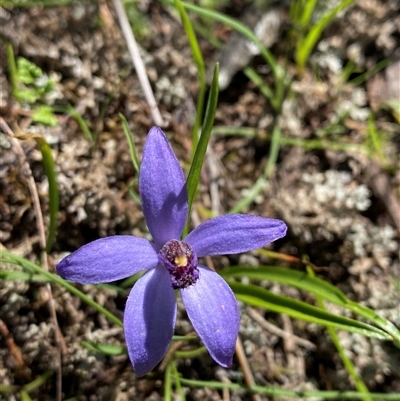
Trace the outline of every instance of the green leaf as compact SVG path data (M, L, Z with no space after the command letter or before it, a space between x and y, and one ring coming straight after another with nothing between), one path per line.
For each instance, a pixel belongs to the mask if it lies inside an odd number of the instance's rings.
M33 274L25 272L20 271L0 270L0 279L3 280L16 280L32 282L41 282L39 283L49 282L49 280L45 277L39 274Z
M131 158L132 164L137 173L139 173L140 169L140 164L133 138L133 135L129 128L128 122L127 121L125 117L122 113L119 113L119 116L122 122L123 128L124 133L128 143L129 149L129 153Z
M127 352L126 346L122 345L115 344L99 343L95 344L87 341L82 341L81 343L83 347L84 347L93 352L99 353L111 356L114 356L126 354Z
M361 376L357 371L350 357L346 353L344 348L341 344L338 336L335 329L328 327L327 329L343 363L352 381L355 385L358 391L361 393L367 394L366 401L372 401L372 399L369 395L369 391L363 380ZM316 296L316 301L318 305L321 309L326 310L322 297ZM307 266L307 272L309 277L315 278L315 272L311 267Z
M197 68L199 84L199 90L196 107L196 116L192 131L192 143L193 155L195 152L197 147L200 127L203 115L204 103L206 88L206 74L204 60L191 22L180 0L173 0L178 11L192 51L194 61Z
M221 13L199 6L186 2L182 2L182 5L187 9L212 20L218 21L229 26L234 29L240 33L255 44L259 49L261 54L264 58L270 67L275 79L282 79L284 72L282 67L278 64L276 60L272 54L255 35L254 32L245 25L239 22L235 19L227 16Z
M301 301L296 300L283 296L275 294L270 291L254 285L246 285L234 282L229 282L229 284L239 300L249 304L255 306L279 313L284 313L290 316L301 320L338 328L344 330L361 334L365 336L376 338L383 340L390 340L392 337L382 330L367 324L352 319L327 312Z
M89 142L93 145L95 141L89 127L89 123L80 115L78 111L74 109L71 105L67 105L67 111L70 116L75 119L81 129L84 136Z
M221 276L228 278L240 278L245 277L257 280L267 280L293 286L347 309L368 320L383 330L391 335L393 340L400 344L400 332L395 325L386 319L380 316L374 311L349 299L341 290L326 281L316 277L310 277L305 273L295 270L286 268L271 266L261 266L257 268L246 266L239 266L224 269L220 271Z
M38 123L45 125L54 127L58 125L58 121L50 106L45 105L41 106L40 106L35 109L32 115L32 121Z
M349 300L344 293L336 287L325 281L316 277L310 277L307 273L287 268L272 266L261 266L256 268L249 266L236 266L223 269L219 272L222 277L229 278L241 278L245 277L250 279L259 280L267 280L272 282L276 282L293 286L300 289L322 297L322 298L338 305L345 306Z
M297 64L301 71L303 70L315 45L319 39L323 31L326 27L341 10L348 6L356 0L343 0L335 7L318 21L318 23L313 26L306 35L304 39L300 39L297 43L296 50L296 60Z
M57 178L54 160L51 148L47 143L44 138L39 136L35 136L35 139L39 147L39 149L42 155L43 163L44 170L48 180L49 186L49 213L50 221L47 238L46 245L46 252L49 253L50 252L55 239L57 226L57 220L59 208L59 195L57 182Z
M47 371L46 371L41 375L36 378L31 382L22 387L24 388L23 389L28 392L31 392L37 389L45 383L54 373L53 371L49 370Z
M211 84L210 93L208 100L205 117L200 138L187 179L188 203L188 222L190 216L191 208L197 189L206 152L213 126L218 100L219 89L218 84L219 64L217 63L214 69L213 79ZM188 224L186 224L184 236L188 233Z
M27 85L32 84L34 84L37 78L41 77L43 74L42 70L37 66L33 63L26 59L22 57L18 57L17 60L17 65L18 77L20 81L21 82Z
M0 256L0 262L11 263L18 265L25 269L42 275L51 281L51 282L56 283L63 287L72 294L80 298L83 302L92 307L100 313L101 313L117 326L121 327L123 326L122 321L113 314L99 304L88 296L76 288L70 283L66 281L59 276L45 270L41 267L33 263L22 257L18 256L7 250L2 249Z
M175 379L179 380L184 385L194 387L199 387L211 389L221 389L242 390L246 390L251 393L262 394L272 397L288 397L293 400L297 400L307 398L315 398L327 400L364 400L367 395L353 391L332 390L328 391L312 390L313 391L298 389L300 390L290 390L279 387L267 386L246 386L241 384L220 382L207 380L205 381L186 379L175 376ZM387 394L377 393L370 393L369 395L376 400L384 400L399 401L400 397L400 393L391 393Z

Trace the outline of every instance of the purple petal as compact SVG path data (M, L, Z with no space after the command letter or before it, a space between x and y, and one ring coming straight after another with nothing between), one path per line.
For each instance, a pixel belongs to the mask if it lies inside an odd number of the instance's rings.
M157 127L153 127L149 132L144 148L139 180L139 187L143 211L149 230L153 237L158 247L162 247L168 240L180 238L187 216L187 193L185 180L183 172L176 157L171 148L165 135L161 129Z
M252 215L236 214L217 217L202 223L183 240L193 247L198 257L203 256L207 256L240 253L259 248L286 235L287 226L282 220L264 218Z
M63 278L67 280L84 284L95 284L113 281L125 278L137 273L145 269L151 268L156 266L158 262L158 256L152 244L147 240L133 236L118 235L99 239L83 246L63 259L57 264L56 269L57 273Z
M227 367L231 365L240 324L239 311L236 299L230 288L227 284L218 274L202 265L199 265L200 275L199 279L195 284L180 291L186 310L194 328L207 348L213 359L223 367Z
M161 360L165 354L172 338L176 317L176 304L175 295L171 285L170 275L165 268L159 266L155 269L148 272L141 278L137 282L132 289L127 301L124 316L124 330L129 356L134 368L135 372L138 376L143 376L152 370Z

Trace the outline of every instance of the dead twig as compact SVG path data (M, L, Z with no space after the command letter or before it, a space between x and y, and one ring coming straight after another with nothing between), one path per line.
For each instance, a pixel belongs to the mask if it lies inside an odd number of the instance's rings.
M150 107L154 123L159 126L164 127L164 122L156 102L146 71L143 61L140 55L138 46L129 23L125 10L120 0L113 0L114 5L122 32L126 41L129 52L145 96L146 100Z
M34 208L41 249L41 261L44 269L48 272L48 259L46 251L46 238L44 222L38 193L31 169L27 160L23 149L19 142L16 138L14 133L2 117L0 117L0 127L3 131L8 136L14 150L18 155L25 177L26 177ZM66 346L63 337L59 328L56 314L54 300L50 283L45 284L48 295L48 307L54 325L55 335L55 341L58 346L59 354L59 358L57 370L57 401L61 401L62 397L62 372L61 368L62 362L62 354L66 353Z
M315 344L305 339L303 339L293 334L281 329L273 324L269 323L260 313L250 307L247 311L250 317L254 319L264 329L285 339L289 339L290 338L292 342L302 346L307 349L311 350L315 350L316 348Z
M243 372L246 385L250 387L251 386L255 386L255 381L246 355L244 349L243 344L240 338L241 337L238 337L236 343L236 355ZM261 399L260 395L253 393L252 396L253 401L261 401Z
M0 319L0 333L4 340L11 353L14 357L20 368L26 368L26 365L24 361L20 350L16 344L15 343L12 335L9 331L5 323Z

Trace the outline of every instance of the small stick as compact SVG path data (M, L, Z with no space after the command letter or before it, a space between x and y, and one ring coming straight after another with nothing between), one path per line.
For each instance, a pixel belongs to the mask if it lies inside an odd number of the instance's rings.
M244 349L243 344L239 336L238 337L236 343L236 355L238 359L240 365L243 371L244 377L245 382L247 386L252 387L250 386L255 386L255 381L246 355ZM261 399L260 395L253 393L252 396L253 401L261 401Z
M129 52L142 88L146 99L150 107L154 123L162 128L165 125L155 99L146 71L143 61L140 55L138 46L129 23L125 10L120 0L113 0L113 2L117 15L121 29L126 41Z
M16 138L14 133L2 117L0 117L0 127L8 136L14 149L18 156L24 173L27 180L32 199L34 209L36 217L37 228L39 235L41 250L41 258L44 270L48 271L48 260L46 250L46 237L42 211L41 209L39 196L32 172L22 147ZM55 333L55 341L59 348L59 361L57 369L57 401L61 401L62 397L62 381L61 358L62 354L66 353L66 346L63 337L59 328L56 314L54 300L50 283L46 283L45 287L48 293L48 307L54 325Z
M286 339L290 338L293 343L300 345L309 350L315 350L316 348L315 344L305 339L299 337L292 333L290 333L268 322L260 313L250 307L247 311L248 315L256 321L260 326L266 330L283 338Z
M12 353L20 368L26 367L26 365L24 361L20 350L16 344L15 343L12 335L9 331L7 327L4 322L0 319L0 333L4 340L11 353Z

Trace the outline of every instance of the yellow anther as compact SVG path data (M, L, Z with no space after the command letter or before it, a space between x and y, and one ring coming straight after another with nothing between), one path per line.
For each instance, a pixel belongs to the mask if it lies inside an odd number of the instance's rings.
M187 265L188 261L187 257L184 255L180 256L176 256L174 260L175 265L179 267L183 267Z

